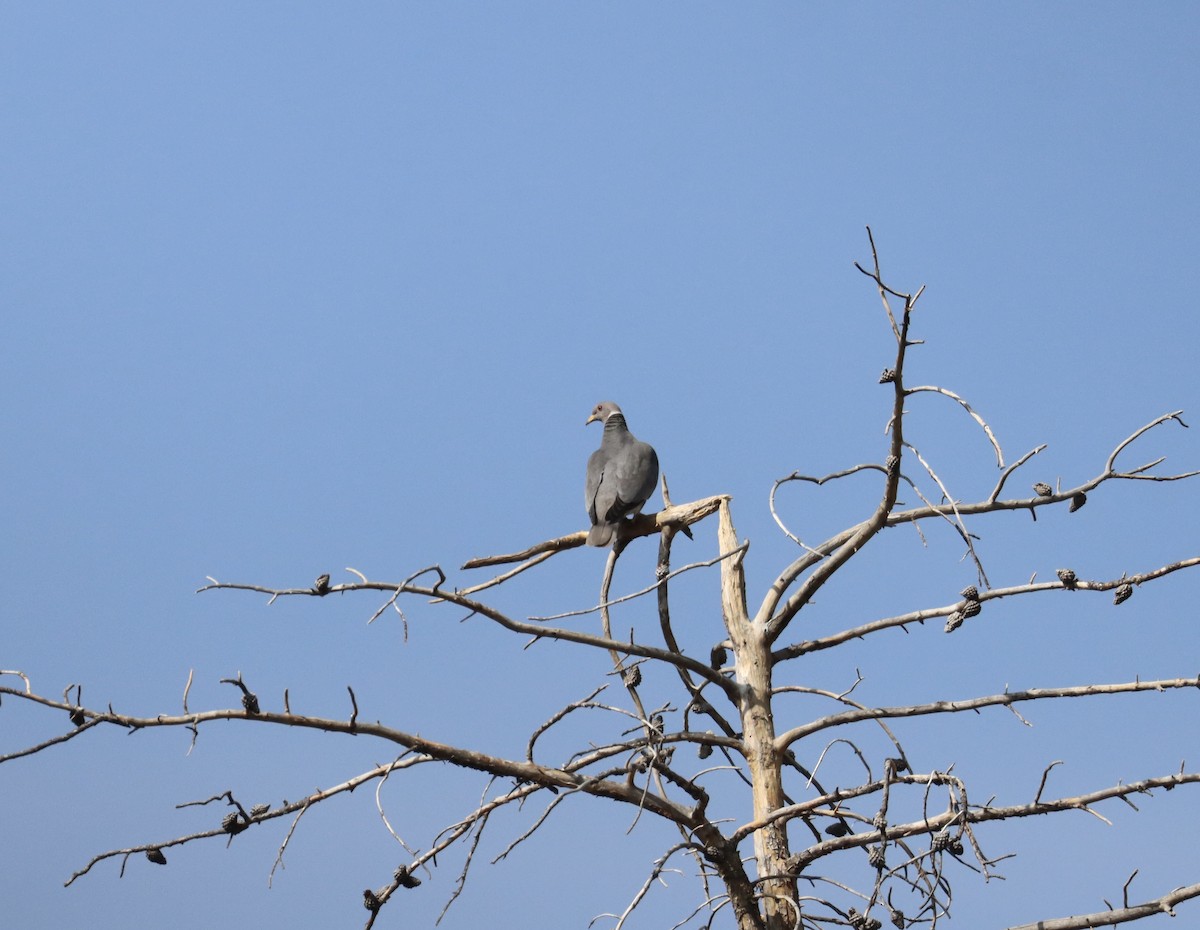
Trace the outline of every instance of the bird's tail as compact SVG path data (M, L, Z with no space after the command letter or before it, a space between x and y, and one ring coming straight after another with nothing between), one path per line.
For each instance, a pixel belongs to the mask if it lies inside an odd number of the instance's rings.
M602 547L606 546L611 542L615 528L612 524L601 523L592 526L588 532L587 541L587 545L597 547Z

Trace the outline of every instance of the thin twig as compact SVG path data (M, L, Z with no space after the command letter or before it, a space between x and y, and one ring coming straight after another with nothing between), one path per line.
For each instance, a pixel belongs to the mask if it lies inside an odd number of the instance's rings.
M996 455L997 461L997 467L1004 468L1004 459L1002 449L991 428L988 424L972 407L964 398L952 391L938 386L927 385L909 388L905 389L909 395L921 392L934 392L950 398L959 404L976 422L983 430Z
M530 622L547 622L572 617L589 615L649 594L659 588L671 579L692 570L712 566L745 550L750 544L746 543L733 550L718 555L710 559L689 564L674 570L645 588L617 598L604 601L592 607L550 615L528 617Z

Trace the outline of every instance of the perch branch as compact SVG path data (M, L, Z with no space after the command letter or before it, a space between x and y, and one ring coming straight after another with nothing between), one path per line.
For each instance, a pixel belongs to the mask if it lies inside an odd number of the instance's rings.
M622 532L627 540L660 532L665 525L682 529L696 523L715 512L724 496L719 495L687 503L669 506L654 514L641 514L628 521ZM472 569L516 562L520 562L542 553L554 553L583 546L586 540L586 531L580 531L538 543L520 552L473 558L464 563L463 569Z

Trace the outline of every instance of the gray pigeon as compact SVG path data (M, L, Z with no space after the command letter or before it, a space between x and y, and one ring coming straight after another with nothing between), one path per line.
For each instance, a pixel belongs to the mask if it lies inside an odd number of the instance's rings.
M659 465L655 450L648 444L637 440L629 431L621 409L614 403L605 401L595 407L585 424L600 420L605 425L600 447L588 459L585 490L585 504L592 524L587 537L587 545L601 547L609 544L618 525L625 516L638 514L654 490L658 479Z

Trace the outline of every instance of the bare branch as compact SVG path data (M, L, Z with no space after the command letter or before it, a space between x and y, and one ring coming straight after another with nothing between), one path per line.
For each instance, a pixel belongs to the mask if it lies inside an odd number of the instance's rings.
M1175 421L1182 427L1187 428L1187 424L1182 421L1182 410L1178 410L1163 415L1137 429L1134 433L1118 444L1109 457L1105 465L1105 475L1118 475L1115 466L1116 460L1122 451L1147 432L1168 421ZM1198 472L1192 472L1185 475L1179 475L1169 479L1158 479L1161 480L1174 480L1174 479L1194 476Z
M461 590L462 594L472 594L498 585L525 571L534 567L551 557L558 550L542 552L523 562L514 568L487 581ZM463 565L464 569L474 567L470 563Z
M518 552L498 555L472 558L463 564L462 568L466 570L524 561L540 555L548 556L568 549L577 548L586 544L587 530L584 530L540 542Z
M281 725L378 738L432 758L495 775L535 783L540 786L563 788L579 787L587 793L637 805L642 803L640 793L631 786L615 781L594 781L571 770L544 766L525 761L513 760L439 742L392 728L376 722L354 722L264 711L253 714L245 710L224 709L195 713L182 716L164 715L141 717L88 710L86 714L90 722L114 724L134 729L185 727L221 720L246 721L269 725ZM683 823L691 822L687 809L661 798L653 797L649 805L655 814ZM1 693L69 712L73 705L34 695L27 695L10 688L0 688ZM380 767L367 774L371 777L380 777L388 767Z
M954 392L944 388L930 385L908 388L907 393L911 395L921 392L934 392L950 398L959 404L983 430L996 455L998 468L1004 468L1004 461L1002 449L991 428L988 424L971 406L964 398Z
M820 477L805 475L797 471L776 480L769 495L769 508L774 520L787 537L805 549L809 555L800 571L829 556L829 551L811 547L790 531L779 516L775 505L775 501L778 490L783 484L793 481L809 482L820 486L828 482L866 471L875 471L887 476L887 467L873 463L864 463ZM901 472L899 478L919 494L915 483Z
M987 500L993 503L998 497L1011 474L1027 462L1034 456L1042 452L1047 448L1047 444L1041 444L1023 455L1015 462L1006 468L999 478L997 483Z
M26 693L32 693L31 683L27 675L19 670L0 670L0 676L7 675L20 677L24 681Z
M1158 692L1186 688L1200 688L1200 678L1173 679L1106 684L1091 684L1069 687L1030 689L956 701L944 701L893 707L865 707L824 717L786 731L776 738L779 749L786 748L797 741L825 729L863 721L971 711L990 706L1007 706L1023 702L1061 698L1074 698L1123 693Z
M912 295L901 295L886 286L882 281L877 255L875 255L875 272L867 274L875 281L897 341L897 351L890 378L893 389L893 401L889 453L884 465L885 479L882 496L872 515L849 531L844 540L831 547L819 547L820 552L829 556L819 562L780 608L779 602L809 564L810 555L789 565L770 587L755 617L755 623L768 629L768 642L774 642L787 626L791 619L835 573L884 528L895 505L900 477L900 464L904 446L903 421L905 392L903 381L906 354L910 343L908 334L912 310L923 289ZM887 298L889 294L905 299L903 313L898 327Z
M259 814L242 811L246 824L257 824L306 810L310 806L340 794L353 792L356 788L376 778L382 777L391 768L391 764L372 769L333 787L315 792L302 799ZM222 826L193 833L166 841L142 844L127 848L112 850L96 855L82 868L73 873L64 885L69 886L87 873L98 863L119 856L127 857L134 854L154 849L160 850L215 836L231 836L230 831ZM192 805L210 803L228 796L230 802L236 804L229 791L202 802L191 802ZM294 822L288 837L295 828ZM282 847L277 856L282 857Z
M1200 475L1200 470L1166 476L1144 475L1144 471L1156 465L1161 459L1130 470L1119 472L1114 470L1115 457L1133 441L1154 427L1173 419L1182 425L1181 410L1162 416L1142 427L1117 446L1100 474L1070 489L1032 498L1003 500L996 499L997 489L987 500L971 503L951 502L936 506L928 505L901 511L876 512L870 519L847 529L812 549L809 554L793 562L776 580L760 608L760 619L769 613L772 639L776 639L790 620L837 569L883 528L956 514L960 518L971 515L1021 509L1035 512L1038 508L1077 498L1108 480L1129 479L1175 481ZM780 600L802 573L812 568L812 572L780 607ZM899 410L893 410L893 449L900 421Z
M1084 810L1101 801L1117 799L1135 794L1147 794L1158 787L1167 790L1184 785L1200 784L1200 772L1181 772L1174 775L1155 777L1108 787L1077 796L1003 807L991 806L952 810L917 821L835 838L818 843L800 854L804 864L842 849L863 847L878 841L881 835L889 839L929 834L960 821L971 824L1041 815L1066 810ZM778 809L762 820L748 823L736 829L730 836L731 842L739 842L768 823L783 819L791 819L837 802L882 791L885 783L881 780L852 788L841 789L819 798ZM928 774L893 776L891 784L921 785L946 783L949 777L944 773L933 772Z
M1159 898L1133 906L1062 918L1042 920L1009 928L1012 930L1086 930L1090 928L1114 925L1160 914L1175 916L1174 906L1180 903L1200 896L1200 883L1178 888Z
M656 880L659 880L670 858L678 852L686 850L701 850L702 848L691 842L684 842L672 846L654 862L652 870L641 887L621 915L599 915L617 918L614 930L621 930L630 915L642 901ZM593 925L598 918L594 918L589 922L589 926Z
M453 592L409 584L364 581L360 583L335 586L331 591L346 591L371 590L410 594L431 599L437 598L461 607L495 622L504 628L539 639L560 640L616 652L660 660L690 670L732 696L736 690L729 681L703 663L684 655L634 642L626 642L565 628L550 628L512 618L484 603L467 597L458 592ZM294 595L307 596L312 593L310 588L278 590L258 585L227 583L214 583L203 587L201 591L222 589L235 590L248 590L272 595L272 599ZM717 503L723 498L712 498Z
M654 514L641 514L627 521L622 533L628 539L659 533L664 526L673 526L682 529L696 523L715 512L719 503L725 497L720 495L692 502L670 506ZM552 553L583 546L586 540L586 531L578 532L541 542L519 552L507 554L474 558L463 564L464 570L523 561L541 553Z
M595 606L546 616L534 616L527 618L532 622L544 622L597 613L613 606L636 599L659 589L670 579L698 568L710 567L726 559L743 552L749 546L748 541L728 552L724 552L710 559L691 563L669 572L647 587L614 599L609 599Z
M268 877L268 888L272 887L273 877L278 868L283 865L283 859L286 849L289 844L302 817L309 810L309 804L307 798L304 804L303 804L293 820L284 838L279 847L274 861Z
M1063 764L1063 760L1055 760L1048 765L1043 771L1035 797L1034 802L1039 804L1049 775L1052 769L1057 766Z
M939 488L953 515L943 513L942 515L952 526L966 545L967 551L975 565L980 583L986 586L990 586L982 563L975 549L971 535L967 529L957 508L957 503L932 467L914 446L906 442L905 445L913 454ZM922 493L922 500L928 505L932 506Z
M94 718L82 724L75 729L51 738L32 746L8 754L0 755L0 764L19 758L36 754L52 746L64 743L81 735L99 724L101 720ZM14 693L6 689L0 688L0 693Z
M954 612L962 602L919 610L849 628L819 639L800 642L777 650L772 653L773 662L778 663L809 653L831 648L851 640L858 639L885 629L900 628L927 620L947 616ZM1200 566L1200 557L1194 557L1144 572L1104 581L1094 580L1076 580L1074 591L1106 591L1120 588L1125 585L1141 585L1185 569ZM1045 582L1037 582L1005 588L996 588L979 594L978 600L980 604L1004 598L1049 591L1062 591L1064 586L1060 580Z
M537 728L531 735L527 744L526 759L532 763L534 746L538 738L544 733L571 713L581 708L601 706L593 703L593 699L608 686L602 685L593 690L588 696L579 701L572 702L557 712L548 720Z

